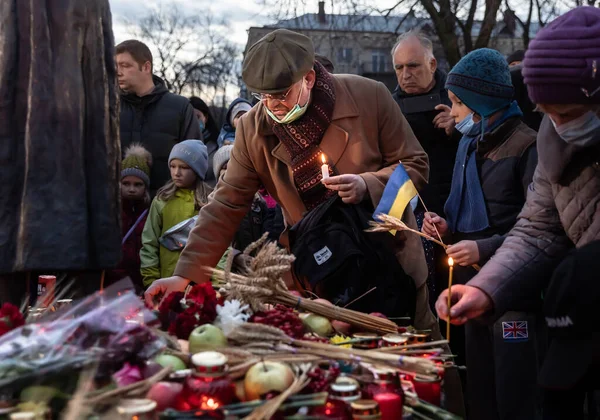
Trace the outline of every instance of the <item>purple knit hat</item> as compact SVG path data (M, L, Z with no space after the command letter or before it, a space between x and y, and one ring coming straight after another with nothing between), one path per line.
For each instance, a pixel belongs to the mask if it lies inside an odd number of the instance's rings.
M525 55L523 71L524 81L527 86L530 99L536 104L600 104L600 8L584 6L576 8L559 17L543 29L539 31L535 39L531 42Z

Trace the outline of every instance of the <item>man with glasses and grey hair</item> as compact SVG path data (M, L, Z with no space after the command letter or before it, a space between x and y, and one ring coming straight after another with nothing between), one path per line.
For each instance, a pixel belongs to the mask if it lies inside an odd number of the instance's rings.
M398 83L393 95L420 144L428 155L430 163L430 173L429 182L420 193L429 211L444 215L443 207L449 194L456 152L461 135L454 130L454 120L450 115L450 102L445 86L446 74L438 68L433 52L432 41L418 31L414 30L400 35L391 52ZM443 279L435 272L447 272L444 250L435 248L431 242L424 242L426 257L430 270L429 289L432 306L439 291L443 290L443 284L436 282L436 278ZM420 203L415 212L419 229L422 225L424 210Z

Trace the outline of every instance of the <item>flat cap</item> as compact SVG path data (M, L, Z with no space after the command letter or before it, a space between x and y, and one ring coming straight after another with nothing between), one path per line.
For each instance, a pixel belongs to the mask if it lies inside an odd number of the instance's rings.
M301 34L284 29L277 29L262 38L250 47L243 62L242 79L250 91L262 93L277 93L287 90L313 68L315 57L314 46L311 39Z

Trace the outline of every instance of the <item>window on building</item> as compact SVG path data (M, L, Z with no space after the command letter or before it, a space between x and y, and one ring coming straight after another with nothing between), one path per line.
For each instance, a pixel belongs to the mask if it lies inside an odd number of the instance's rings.
M341 63L351 63L352 61L352 52L353 54L352 48L340 48L338 51L338 61Z
M382 73L388 71L387 65L388 55L388 51L381 49L376 49L372 51L372 73Z

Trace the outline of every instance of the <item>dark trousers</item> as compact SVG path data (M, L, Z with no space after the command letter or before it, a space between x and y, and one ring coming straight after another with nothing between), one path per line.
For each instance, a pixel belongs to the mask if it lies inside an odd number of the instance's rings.
M469 420L534 420L541 417L541 392L537 384L537 375L541 360L541 343L544 339L544 327L543 318L535 314L519 312L508 312L492 326L484 325L470 320L466 326L468 416ZM523 338L525 325L521 322L527 322L527 338Z
M577 387L569 390L545 390L543 397L543 420L583 420L583 416L584 401L586 394L586 388Z

